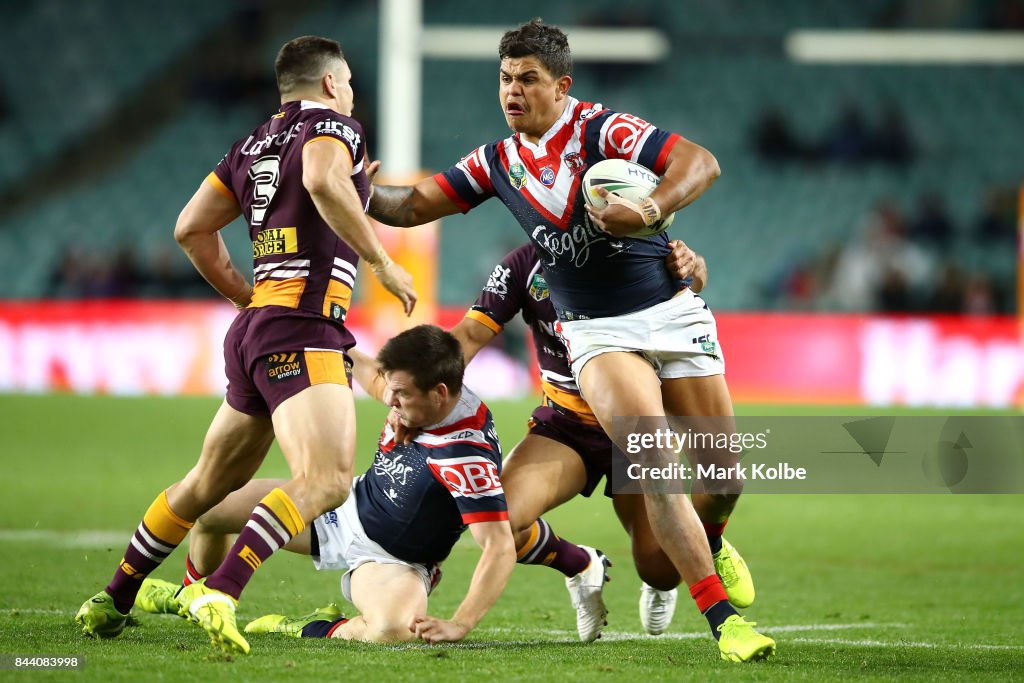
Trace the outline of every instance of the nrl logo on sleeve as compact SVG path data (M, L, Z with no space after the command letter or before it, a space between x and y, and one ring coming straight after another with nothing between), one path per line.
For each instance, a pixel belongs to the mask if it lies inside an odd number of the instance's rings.
M521 163L516 162L509 167L509 181L515 189L520 190L526 185L527 179L525 166Z
M278 353L267 356L266 361L266 369L268 380L281 381L302 375L302 361L297 352L290 353Z
M540 273L536 273L532 279L529 288L529 295L536 301L540 302L549 298L549 290L545 279Z

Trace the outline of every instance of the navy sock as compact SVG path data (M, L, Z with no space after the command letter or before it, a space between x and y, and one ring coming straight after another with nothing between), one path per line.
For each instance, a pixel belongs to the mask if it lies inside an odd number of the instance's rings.
M334 621L321 620L313 621L303 627L300 635L304 638L326 638L334 627L349 620L345 618L341 618Z
M717 535L715 536L708 536L708 541L712 555L716 554L721 550L722 546L722 535Z
M721 600L710 607L703 613L707 620L711 629L712 633L716 640L721 636L717 628L729 617L738 613L727 600Z

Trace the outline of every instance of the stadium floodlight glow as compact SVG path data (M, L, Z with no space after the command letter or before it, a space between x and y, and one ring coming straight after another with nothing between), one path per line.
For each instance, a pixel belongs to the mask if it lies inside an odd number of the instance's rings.
M810 30L798 30L787 34L784 44L787 56L793 61L805 63L840 64L864 63L869 64L992 64L999 65L1024 63L1024 32L1010 32L872 31Z
M608 28L568 27L562 26L568 37L574 62L584 62L588 61L643 63L662 61L669 56L670 44L663 31L653 28ZM421 48L424 57L447 59L496 59L497 47L503 34L512 27L506 26L477 26L434 25L424 27Z

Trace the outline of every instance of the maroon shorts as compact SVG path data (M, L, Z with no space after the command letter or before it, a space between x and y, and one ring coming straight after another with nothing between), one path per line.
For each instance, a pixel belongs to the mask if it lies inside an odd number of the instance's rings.
M613 457L613 444L600 425L585 423L565 408L556 407L549 401L547 405L540 406L533 411L529 424L529 432L559 442L575 451L583 461L587 475L587 480L581 494L588 497L594 492L603 477L607 477L604 494L611 498L611 476Z
M345 352L355 344L354 337L340 324L318 315L276 306L268 306L242 310L231 325L224 339L225 372L228 380L226 401L235 410L254 416L270 416L282 402L312 385L324 383L351 384L351 361Z

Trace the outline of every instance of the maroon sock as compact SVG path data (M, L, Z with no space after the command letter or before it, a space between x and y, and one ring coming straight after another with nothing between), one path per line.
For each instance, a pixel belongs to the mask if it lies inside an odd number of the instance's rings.
M581 548L555 535L549 524L544 519L538 519L531 529L530 537L527 543L517 551L517 562L523 564L546 565L558 570L568 577L574 576L586 569L590 562L590 556Z
M192 526L191 522L182 519L171 509L167 501L166 492L161 492L147 511L144 518L135 531L118 568L105 590L112 598L116 609L123 614L127 614L133 605L143 579L161 564L182 540Z
M305 525L294 504L284 491L277 487L260 501L223 562L206 580L206 586L220 591L238 599L245 586L262 563L303 529Z

